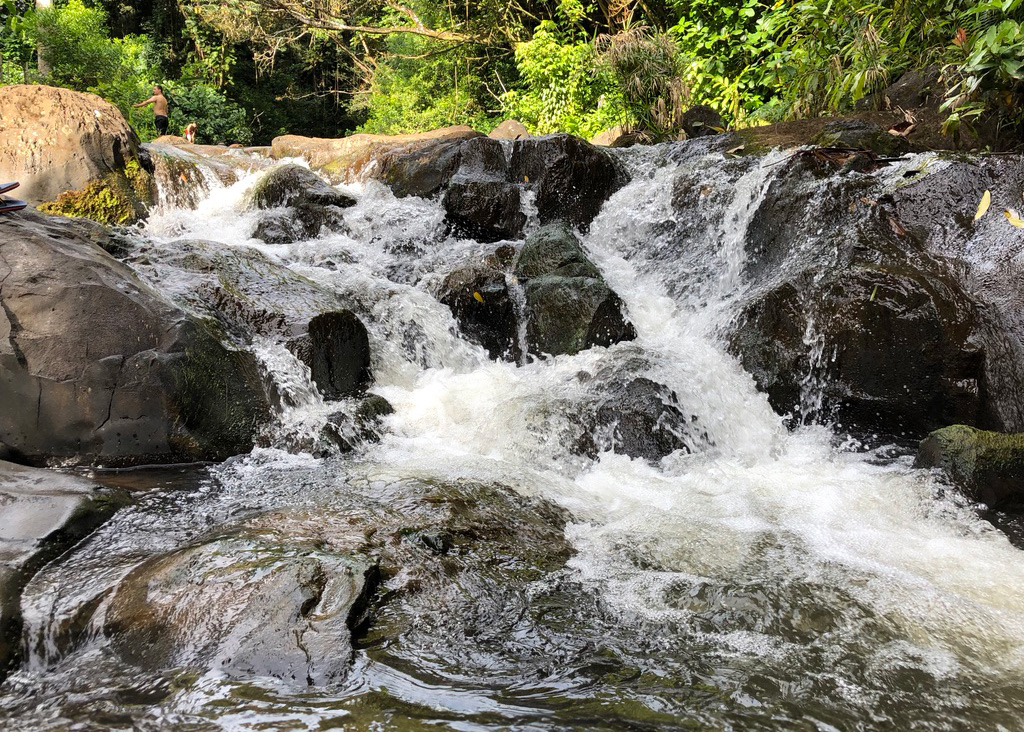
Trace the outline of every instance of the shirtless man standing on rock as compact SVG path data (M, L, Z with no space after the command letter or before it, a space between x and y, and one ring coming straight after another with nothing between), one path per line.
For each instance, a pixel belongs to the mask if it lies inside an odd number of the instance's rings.
M167 134L168 126L168 102L160 85L154 85L153 90L153 96L146 101L133 105L134 108L141 108L153 104L154 121L157 132L159 136L163 136Z

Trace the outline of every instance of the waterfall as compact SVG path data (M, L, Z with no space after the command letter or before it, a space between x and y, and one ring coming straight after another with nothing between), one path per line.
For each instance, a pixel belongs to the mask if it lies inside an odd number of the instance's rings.
M204 238L226 248L254 249L348 302L370 331L375 392L394 405L381 440L350 457L319 459L286 449L316 432L334 408L319 396L306 367L278 343L260 341L254 348L284 403L265 446L212 471L210 479L188 493L147 495L30 583L23 605L31 662L9 682L5 706L26 728L53 729L77 711L54 700L31 712L25 699L35 687L84 697L87 712L124 698L141 729L164 729L187 723L227 730L302 729L414 717L452 729L690 729L892 729L920 723L931 729L1012 729L1024 699L1024 567L1017 549L928 473L911 469L907 458L846 450L820 421L822 365L831 358L812 321L803 337L817 355L803 381L800 422L790 431L728 347L726 333L749 293L748 231L779 171L782 153L731 162L694 148L658 147L619 152L633 179L608 201L581 240L637 328L637 340L519 364L490 361L483 349L462 338L451 312L434 297L439 283L452 269L488 254L496 246L448 236L440 202L396 197L375 181L345 187L358 203L344 212L347 230L281 246L252 239L257 214L245 202L255 175L228 186L213 186L192 212L166 205L147 225L147 260L136 267L172 297L181 297L189 276L170 259L178 240ZM492 638L487 623L455 631L443 621L451 609L427 589L415 600L424 614L396 637L369 641L355 651L352 675L338 687L296 691L267 678L242 684L214 670L199 669L179 690L157 673L131 671L112 655L102 629L118 583L141 563L254 516L310 512L324 531L362 530L361 509L379 517L410 510L409 482L425 485L497 484L563 511L570 558L557 570L528 582L523 596L494 602L525 603L505 637ZM591 389L583 374L649 378L671 390L706 438L655 463L605 451L592 461L574 454L566 440ZM486 606L488 585L483 581L454 589L444 602ZM389 577L381 592L398 594L439 580L412 572ZM682 195L699 203L682 215L674 200ZM528 231L537 226L535 202L527 199ZM83 690L77 674L93 674L95 689Z

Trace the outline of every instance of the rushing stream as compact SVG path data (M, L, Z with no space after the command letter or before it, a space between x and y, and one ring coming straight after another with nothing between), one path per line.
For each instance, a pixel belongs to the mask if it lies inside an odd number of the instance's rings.
M432 294L449 270L494 251L494 246L447 238L439 202L395 197L377 182L350 187L358 203L344 213L349 232L276 247L247 238L257 216L243 202L258 174L212 192L194 211L166 206L152 217L126 260L163 292L187 305L193 277L168 256L184 238L217 241L224 247L252 247L352 303L370 331L375 392L395 406L382 440L344 456L314 457L295 448L348 403L323 403L303 365L278 343L255 344L262 367L287 399L262 448L219 466L170 472L75 550L34 577L23 597L29 660L0 689L4 730L826 730L1024 730L1024 563L1019 549L902 453L838 438L814 419L818 382L812 368L803 381L804 424L790 431L726 347L723 334L747 294L744 236L783 155L733 164L661 147L622 153L634 180L610 198L582 241L621 300L639 335L635 341L517 365L491 361L483 349L459 337L451 312ZM128 648L116 633L120 583L142 564L213 535L226 567L236 551L278 557L337 554L404 526L429 527L438 505L468 506L465 553L439 551L385 574L355 635L353 661L336 651L344 672L310 684L244 677L177 657L174 674L145 662L147 648ZM582 374L645 376L672 389L693 418L692 451L677 451L657 464L608 452L594 461L570 453L564 436L589 388ZM718 189L697 232L672 209L673 182L683 169ZM197 587L183 623L201 628L232 612ZM389 550L409 559L417 550L411 541Z

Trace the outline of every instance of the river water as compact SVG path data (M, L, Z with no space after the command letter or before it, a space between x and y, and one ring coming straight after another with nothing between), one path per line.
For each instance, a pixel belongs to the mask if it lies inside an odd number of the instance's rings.
M82 545L33 579L23 598L29 659L0 689L0 712L7 730L870 730L1024 730L1024 556L970 506L896 450L868 450L814 422L815 379L805 378L806 423L790 432L725 346L724 333L744 300L745 231L783 157L734 164L655 148L623 155L634 181L612 196L582 241L624 304L638 334L636 341L518 365L490 361L482 349L459 338L451 314L432 294L450 269L488 254L495 247L447 237L438 202L396 198L376 182L349 187L359 203L344 214L349 231L291 245L267 246L247 237L257 222L244 197L258 175L211 192L195 211L164 207L140 234L139 270L172 298L186 294L192 277L160 258L182 239L205 239L229 247L251 247L350 300L370 331L376 392L394 405L383 439L350 455L318 458L286 448L315 433L338 404L323 404L303 367L278 343L257 342L257 354L290 403L257 450L220 466L188 470L159 481ZM494 554L470 549L458 571L392 573L378 589L369 621L358 628L350 668L343 678L310 686L268 677L239 678L216 667L181 663L171 670L134 663L105 625L113 590L142 562L187 546L241 520L285 524L335 537L341 527L397 525L403 511L420 511L425 485L496 502L482 539ZM594 461L571 454L564 436L587 393L580 372L646 376L671 388L699 427L700 440L656 464L608 452ZM718 187L699 233L672 208L673 182L682 170ZM525 532L496 539L502 521ZM530 512L556 516L539 528Z

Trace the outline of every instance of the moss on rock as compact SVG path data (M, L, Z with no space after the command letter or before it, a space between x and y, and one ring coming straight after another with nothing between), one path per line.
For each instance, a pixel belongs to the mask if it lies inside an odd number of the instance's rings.
M38 205L38 210L44 213L77 218L87 218L106 225L131 225L146 218L148 205L153 201L155 186L154 178L139 166L138 161L130 161L122 172L111 173L79 190L62 192L55 201Z
M915 467L943 468L956 485L973 498L991 507L1024 507L1024 434L1006 434L981 430L964 425L955 425L932 432L920 445Z

